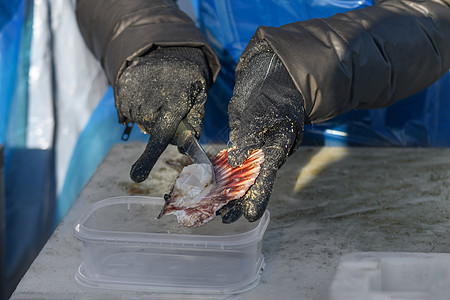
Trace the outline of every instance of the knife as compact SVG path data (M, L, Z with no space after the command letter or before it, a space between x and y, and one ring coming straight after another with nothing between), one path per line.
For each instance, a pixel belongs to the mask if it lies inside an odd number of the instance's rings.
M196 138L194 133L194 129L189 125L185 119L180 122L174 135L172 139L172 142L177 145L180 152L188 155L195 164L207 164L211 166L212 170L212 181L215 185L215 177L214 168L210 160Z

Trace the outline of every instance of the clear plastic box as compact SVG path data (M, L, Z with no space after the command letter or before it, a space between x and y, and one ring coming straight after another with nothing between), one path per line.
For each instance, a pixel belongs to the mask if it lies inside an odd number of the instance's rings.
M75 276L76 280L82 285L97 288L116 289L162 293L180 293L218 295L234 295L250 290L258 284L264 267L264 260L261 250L262 238L269 222L268 210L259 221L251 223L243 218L230 225L222 224L219 217L199 228L186 228L179 225L175 216L165 216L157 221L156 217L165 201L160 198L128 196L105 199L94 204L79 220L74 228L74 233L83 243L83 254L84 260Z

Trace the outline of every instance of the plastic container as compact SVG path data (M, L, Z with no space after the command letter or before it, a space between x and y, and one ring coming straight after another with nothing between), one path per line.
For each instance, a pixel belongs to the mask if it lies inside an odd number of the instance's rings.
M74 278L82 285L95 288L117 289L161 293L181 293L205 295L232 295L242 293L256 286L259 282L264 265L264 260L261 250L261 240L269 222L268 210L259 221L251 223L242 218L233 224L224 225L219 217L200 228L185 228L178 224L175 216L165 216L161 219L156 219L164 200L160 198L140 197L133 196L105 199L94 204L79 220L74 229L74 233L83 243L83 260Z
M450 299L450 254L444 253L404 253L363 252L344 255L341 259L337 272L330 288L329 299L334 300L379 299L411 300Z

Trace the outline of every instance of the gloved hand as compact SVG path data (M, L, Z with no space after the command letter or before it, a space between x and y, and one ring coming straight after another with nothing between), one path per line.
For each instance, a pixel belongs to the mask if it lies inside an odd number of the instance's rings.
M242 164L251 152L256 149L262 149L265 156L260 173L254 184L242 198L232 201L218 212L222 215L222 222L229 223L236 221L243 214L250 221L256 221L262 216L267 206L278 169L283 165L289 155L295 151L302 141L304 120L303 98L295 86L287 71L278 57L266 42L262 41L253 46L241 63L241 67L236 75L236 82L232 98L228 108L229 119L231 131L230 136L231 146L237 148L228 153L228 161L232 167Z
M144 152L131 168L130 177L136 182L141 182L145 180L159 157L170 142L180 121L185 118L195 131L197 138L201 132L201 124L204 114L204 108L207 96L207 90L210 85L211 75L204 55L199 48L181 47L160 47L145 56L136 58L124 71L120 76L117 83L117 94L118 98L117 109L129 122L136 122L143 132L150 135L148 143Z

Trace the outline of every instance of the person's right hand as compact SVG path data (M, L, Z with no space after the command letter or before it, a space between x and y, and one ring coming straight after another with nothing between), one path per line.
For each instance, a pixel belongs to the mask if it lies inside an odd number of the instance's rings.
M228 161L232 168L240 166L254 150L261 149L264 153L264 158L259 175L254 183L242 198L231 201L219 211L223 223L232 223L243 215L250 221L257 221L264 213L270 197L278 169L284 164L290 154L295 152L302 142L305 115L303 105L303 96L297 89L287 70L279 58L265 41L261 41L250 48L246 57L242 58L240 68L236 73L236 82L232 98L228 108L230 124L230 142L233 149L228 152Z
M130 176L133 181L140 182L145 180L159 157L170 142L181 120L185 118L195 131L197 138L201 132L201 124L204 114L204 108L211 77L207 63L203 53L199 48L181 47L160 47L145 56L136 58L124 71L120 76L117 83L117 109L126 118L126 122L135 122L143 132L150 135L148 143L144 152L131 168Z

